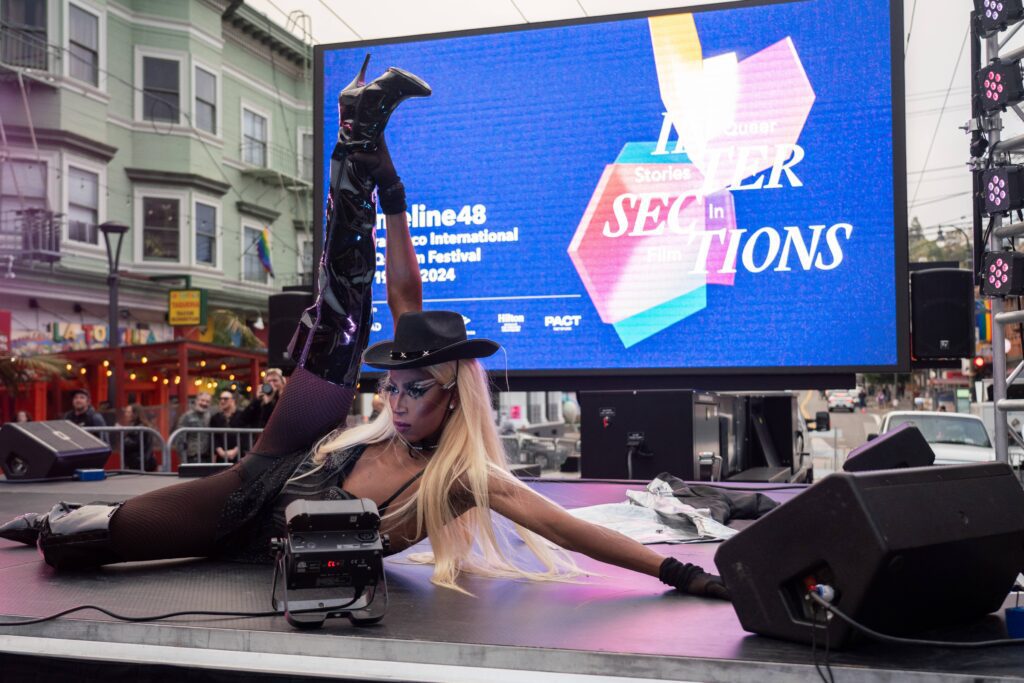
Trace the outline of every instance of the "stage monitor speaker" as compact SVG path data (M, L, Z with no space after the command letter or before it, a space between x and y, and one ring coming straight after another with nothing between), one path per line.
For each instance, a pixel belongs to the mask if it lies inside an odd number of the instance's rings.
M945 268L936 268L911 272L911 323L912 355L915 360L970 358L975 354L974 328L975 323L973 274L968 270Z
M110 445L71 422L63 420L19 423L8 423L0 427L0 466L8 479L36 479L71 476L77 468L103 468L111 452Z
M287 354L288 346L293 336L302 312L313 304L313 296L310 292L298 291L290 291L270 295L268 301L269 314L268 345L268 363L270 367L278 367L288 372L294 368L295 363Z
M923 467L933 465L935 458L934 452L918 428L910 422L906 422L886 433L882 434L849 452L842 469L849 472L856 472L913 467Z
M793 641L824 643L827 636L832 647L845 647L858 637L854 629L840 618L824 620L805 597L811 584L827 584L835 590L834 606L861 623L884 634L905 635L975 619L999 609L1024 565L1024 490L1006 463L984 463L968 465L834 474L818 482L726 541L716 552L715 563L728 588L741 624L746 631Z

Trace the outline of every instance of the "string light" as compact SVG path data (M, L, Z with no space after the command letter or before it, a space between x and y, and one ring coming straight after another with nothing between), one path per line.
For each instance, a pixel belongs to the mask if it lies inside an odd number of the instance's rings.
M202 380L201 379L197 379L194 381L194 385L197 387L201 386L202 382Z
M227 365L224 363L223 362L220 366L220 370L223 371L227 370Z
M260 377L263 378L267 377L266 376L266 371L261 371L260 373Z
M83 366L80 370L80 374L84 375L87 373L87 369L84 367Z
M104 368L108 368L110 365L110 361L108 360L104 360L103 362L103 366Z
M252 387L251 385L247 385L246 390L247 392L251 392L252 391Z
M141 362L143 364L147 364L148 362L148 357L144 355L143 357L142 355Z
M152 380L155 384L159 380L158 376L154 375L152 376Z
M234 374L230 374L228 378L231 381L235 380L235 376Z
M129 379L133 381L136 380L137 376L136 373L132 372L129 376Z
M238 390L237 389L237 385L235 384L231 384L230 386L232 391Z
M105 374L106 374L107 377L111 377L113 373L111 370L107 370Z
M71 371L73 370L73 366L71 363L67 363L66 366L65 365L67 371Z
M174 384L177 385L179 385L181 381L181 377L179 376L175 376L174 380Z
M202 368L206 367L206 363L207 364L205 360L200 360L199 365Z
M162 382L164 386L165 385L168 385L170 381L168 378L163 378Z

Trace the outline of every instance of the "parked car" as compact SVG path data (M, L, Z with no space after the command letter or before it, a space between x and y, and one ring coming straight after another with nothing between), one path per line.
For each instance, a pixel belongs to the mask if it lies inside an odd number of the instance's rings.
M893 411L883 417L879 433L886 433L905 423L913 424L919 429L934 452L936 465L963 464L995 461L996 455L990 436L981 418L970 414L927 411Z
M847 410L854 413L858 404L858 399L855 392L847 390L831 390L826 393L827 407L829 412L840 410Z

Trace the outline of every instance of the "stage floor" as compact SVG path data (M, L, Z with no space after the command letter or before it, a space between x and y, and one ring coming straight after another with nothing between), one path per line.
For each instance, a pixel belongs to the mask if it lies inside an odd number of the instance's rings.
M404 552L385 561L390 605L382 624L357 629L345 619L329 620L321 631L294 631L282 617L237 619L182 617L154 623L123 623L91 611L36 625L0 628L0 653L32 653L38 656L153 666L171 665L193 669L375 680L440 681L588 681L611 680L758 681L818 680L808 647L744 633L730 604L676 594L654 579L576 556L581 567L596 574L576 584L547 584L466 578L463 584L476 598L432 586L429 567L403 563ZM270 609L271 567L189 560L114 565L84 574L55 574L32 549L0 540L0 617L39 617L82 604L98 605L129 616L185 610L262 611ZM1024 647L1008 647L974 651L895 647L870 643L829 657L839 680L886 681L963 681L1024 679ZM175 478L120 476L100 482L57 482L0 486L0 519L26 511L44 511L56 501L118 500L179 481ZM529 485L567 507L624 501L625 484L537 481ZM660 552L713 569L714 544L652 546ZM930 634L937 637L973 639L1006 637L1000 613L957 632ZM782 502L793 497L794 490L770 494ZM424 551L425 543L406 552Z

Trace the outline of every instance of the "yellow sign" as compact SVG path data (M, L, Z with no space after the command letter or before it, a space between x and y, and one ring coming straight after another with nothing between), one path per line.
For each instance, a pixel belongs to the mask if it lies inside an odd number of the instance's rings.
M206 291L201 289L169 290L168 309L168 321L171 326L201 326L206 324Z

